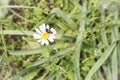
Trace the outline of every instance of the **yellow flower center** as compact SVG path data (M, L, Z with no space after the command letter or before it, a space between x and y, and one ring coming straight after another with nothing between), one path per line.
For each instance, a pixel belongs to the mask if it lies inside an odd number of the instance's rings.
M41 38L45 40L47 40L49 36L50 35L46 32L45 32L41 34Z

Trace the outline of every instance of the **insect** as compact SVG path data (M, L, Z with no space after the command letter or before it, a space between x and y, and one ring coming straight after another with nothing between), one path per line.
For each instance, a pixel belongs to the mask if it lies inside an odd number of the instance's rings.
M46 32L53 34L53 33L50 29L46 29Z

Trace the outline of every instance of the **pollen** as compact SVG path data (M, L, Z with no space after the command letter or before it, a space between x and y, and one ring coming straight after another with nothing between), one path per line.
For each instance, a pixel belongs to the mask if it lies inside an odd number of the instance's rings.
M49 36L50 35L46 32L45 32L41 34L41 38L45 40L47 40Z

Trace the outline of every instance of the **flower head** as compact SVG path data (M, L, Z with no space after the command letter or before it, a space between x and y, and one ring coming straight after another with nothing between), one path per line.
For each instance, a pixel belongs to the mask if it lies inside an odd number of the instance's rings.
M106 9L107 8L107 4L105 3L103 3L102 6L103 9Z
M94 55L97 56L97 50L95 48L94 53Z
M54 42L56 31L54 28L49 28L49 25L48 25L43 24L39 26L39 29L36 28L35 30L36 32L37 33L33 34L33 37L39 41L36 42L40 42L42 46L43 45L46 44L44 45L49 45L49 42Z

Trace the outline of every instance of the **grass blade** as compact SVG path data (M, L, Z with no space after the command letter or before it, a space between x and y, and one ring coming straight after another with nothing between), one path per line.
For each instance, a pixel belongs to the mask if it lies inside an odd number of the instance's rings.
M82 17L82 19L80 23L79 32L78 36L77 37L76 43L75 56L75 80L80 80L80 67L79 69L80 65L80 57L81 49L83 38L83 34L85 30L86 16L87 11L86 10L86 4L84 4L83 9L83 13L85 13Z
M12 51L8 51L8 54L16 56L25 55L37 54L44 50L44 48L39 48L41 49L36 49L24 50L20 50Z
M113 80L118 80L118 62L117 51L117 47L115 47L112 57L112 74Z
M111 13L113 13L113 19L115 22L113 27L112 28L112 35L111 39L112 37L112 42L114 42L118 40L119 40L119 34L118 36L119 32L119 29L117 24L115 23L118 22L118 5L117 1L113 1L111 4L112 8L111 6ZM118 51L118 43L115 47L114 52L113 50L112 61L112 76L113 80L118 80L118 56L117 56L119 52Z
M30 36L36 32L29 31L25 31L15 30L5 30L2 32L0 32L0 34L4 34L7 35L5 34L14 35L29 35Z

